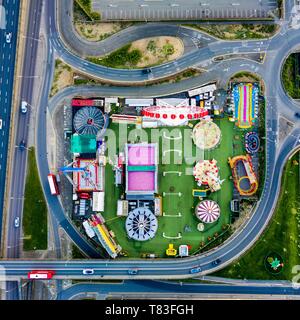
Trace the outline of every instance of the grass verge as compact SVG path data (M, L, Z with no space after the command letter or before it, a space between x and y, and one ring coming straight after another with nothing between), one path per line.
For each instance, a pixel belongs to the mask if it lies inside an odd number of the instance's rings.
M297 239L299 235L298 221L300 216L299 173L299 166L295 161L299 161L299 152L286 164L284 172L279 200L272 220L267 229L254 247L239 260L222 270L213 274L217 276L244 279L249 279L292 280L293 276L292 270L293 266L299 264L299 252ZM274 251L283 257L284 265L282 272L277 275L273 275L267 272L264 265L264 258L270 251Z
M99 65L101 65L113 68L131 68L135 67L142 57L141 51L136 49L131 51L130 52L131 44L128 44L115 51L108 55L102 58L93 57L89 57L88 60L89 61Z
M292 53L286 60L283 66L282 71L282 79L283 85L286 91L291 97L295 99L299 99L300 97L300 75L298 69L299 71L299 54L297 53Z
M31 148L28 153L28 165L26 181L23 221L24 243L23 247L25 251L34 250L47 250L47 235L48 231L47 212L47 208L46 203L40 181L35 157L35 152L34 148Z
M275 24L265 24L261 25L251 24L223 24L225 25L217 24L202 25L198 24L184 24L183 26L191 27L198 30L203 31L211 35L220 39L226 40L249 39L262 39L267 38L273 36L277 31L279 27Z

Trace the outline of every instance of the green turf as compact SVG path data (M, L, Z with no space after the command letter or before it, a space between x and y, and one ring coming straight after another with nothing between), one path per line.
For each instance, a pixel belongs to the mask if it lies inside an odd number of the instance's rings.
M24 250L43 250L47 249L47 233L48 229L47 222L47 208L42 188L40 182L36 162L35 156L35 152L34 148L31 148L28 153L28 165L26 181L23 221L24 243Z
M238 261L224 269L214 274L218 276L234 278L261 279L280 279L291 280L295 274L292 274L292 267L300 264L300 251L298 247L299 231L298 222L300 220L299 169L299 165L294 165L293 160L299 160L299 153L286 164L282 183L281 192L275 213L269 226L255 246ZM272 275L266 271L264 264L264 258L271 251L278 253L284 260L284 266L282 272L277 275Z
M190 156L181 163L180 163L176 152L162 154L162 146L168 144L168 139L159 139L159 148L160 152L159 161L159 170L158 183L160 196L165 192L169 192L182 193L182 198L174 195L163 197L163 211L168 215L175 215L170 217L164 216L158 217L159 228L154 239L144 242L140 242L128 239L125 229L125 217L116 217L117 205L117 201L124 192L121 188L116 188L114 184L114 173L111 166L107 165L105 171L105 186L106 192L104 216L108 227L115 233L117 240L129 257L140 257L142 253L154 253L161 257L165 257L165 251L169 243L173 243L177 249L180 244L188 244L192 247L191 253L197 252L201 242L208 243L208 237L214 238L215 233L222 234L222 227L230 222L230 202L232 198L233 185L230 179L231 171L227 162L229 156L237 155L245 152L243 145L244 144L243 135L240 130L236 129L235 125L227 119L214 121L220 126L222 133L222 139L219 147L211 151L205 153L205 159L216 159L220 168L220 177L225 180L222 186L222 190L212 194L208 198L217 201L221 208L221 216L219 220L212 224L206 224L204 232L197 231L198 220L194 214L194 209L200 199L192 197L192 188L198 188L192 175L185 173L192 172L194 162L188 163ZM186 149L190 144L193 154L195 154L196 148L190 137L191 129L184 134L188 137L183 144ZM183 134L189 127L175 128L163 128L169 136L171 131L176 130L173 135ZM170 140L170 146L166 146L166 150L171 149L183 150L180 141L176 140ZM128 126L128 140L132 141L135 137L134 130L136 126ZM176 237L180 232L183 238L176 240L170 240L163 237L163 233L167 236ZM115 124L111 124L109 128L119 136L119 127ZM182 172L181 177L173 173L162 176L163 171L177 171ZM126 134L121 134L123 141L120 145L121 149L126 141ZM166 160L170 156L170 164L162 164L162 160ZM185 226L190 228L190 232L185 232ZM145 138L140 141L151 141ZM182 217L174 217L180 213ZM150 133L150 129L147 129L146 132Z

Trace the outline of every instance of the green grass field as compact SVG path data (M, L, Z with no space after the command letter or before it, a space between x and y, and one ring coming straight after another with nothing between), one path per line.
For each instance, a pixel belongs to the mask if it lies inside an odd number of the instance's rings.
M43 250L47 249L47 233L48 229L47 222L47 208L42 188L40 182L36 162L35 156L35 152L34 148L31 148L28 153L27 177L26 179L25 192L24 211L23 218L24 246L24 250Z
M198 251L201 242L208 243L208 237L214 238L215 233L221 234L222 230L222 226L227 225L230 221L230 202L232 198L233 185L230 179L231 171L227 161L229 156L237 155L244 152L242 133L235 127L234 123L230 122L226 119L216 120L222 131L222 138L220 146L214 150L206 152L204 156L205 159L216 159L220 168L220 177L225 180L222 186L222 190L212 194L208 198L217 201L221 208L221 216L219 220L212 224L206 224L203 232L198 232L197 227L199 221L194 214L194 209L200 200L192 197L192 189L197 188L193 175L191 175L194 162L190 163L190 154L180 163L181 156L176 152L161 152L161 150L183 150L180 140L169 140L165 138L159 139L159 148L160 152L159 161L159 175L158 179L159 189L159 193L162 197L163 193L182 193L181 198L177 195L166 195L163 199L163 211L167 216L158 217L159 228L154 239L144 242L135 241L128 238L125 229L125 217L116 218L117 205L117 201L124 191L114 186L114 173L111 166L107 165L105 171L105 211L104 215L107 225L115 234L117 240L129 257L140 257L142 253L154 253L161 257L165 257L165 251L169 243L173 243L176 249L180 244L189 244L191 247L191 253ZM196 155L196 146L194 145L190 136L192 130L187 127L175 128L174 136L178 136L181 133L183 137L186 137L183 144L185 148L191 147L192 155ZM136 131L134 126L128 126L128 140L134 140ZM118 137L119 130L118 125L112 123L109 128L114 131ZM170 173L163 177L163 172L169 171L182 172L181 176L175 173ZM176 237L181 234L182 238L174 240L168 239L164 237ZM161 128L165 130L168 137L173 128ZM170 164L163 164L163 160L167 160L170 156ZM121 135L125 144L127 138ZM140 140L151 142L146 138ZM146 130L150 136L150 130Z
M289 160L286 166L282 182L281 191L276 210L271 222L261 238L251 250L238 261L213 275L232 278L261 279L277 279L292 280L293 276L292 271L293 266L299 265L300 259L300 251L298 247L299 231L300 210L299 177L299 165L294 165L293 160L299 160L299 153L290 160ZM284 260L284 266L282 272L277 275L273 275L267 272L264 265L264 258L271 251L278 253Z

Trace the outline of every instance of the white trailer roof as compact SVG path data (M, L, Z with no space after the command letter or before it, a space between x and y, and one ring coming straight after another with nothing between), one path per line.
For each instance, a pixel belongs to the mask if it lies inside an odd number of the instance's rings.
M103 192L93 192L93 200L92 209L93 211L102 212L104 211L104 199L105 193Z
M153 104L153 99L125 99L125 104L131 106L144 106L144 107L148 106L152 106Z
M94 231L87 220L83 222L83 226L87 234L90 238L93 238L95 236L95 232Z
M212 91L215 91L217 88L215 84L210 84L212 85L208 85L203 87L198 88L188 91L188 93L190 97L201 94Z

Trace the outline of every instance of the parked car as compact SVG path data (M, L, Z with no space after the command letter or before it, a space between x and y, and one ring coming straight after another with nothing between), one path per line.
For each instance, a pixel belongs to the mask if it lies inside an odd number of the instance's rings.
M295 115L297 118L300 118L300 112L296 112Z
M20 218L18 217L16 217L14 221L14 225L17 229L20 225Z
M2 119L0 119L0 129L2 129Z
M6 33L5 35L6 43L11 43L11 41L12 33L10 32L11 33Z
M213 261L212 264L213 265L215 266L220 264L221 263L221 259L217 259Z
M128 272L129 275L136 275L138 273L138 269L129 269Z
M83 274L86 275L90 275L94 274L94 270L92 269L83 269Z
M197 267L192 267L194 268L190 269L190 273L193 274L198 273L202 271L202 268L199 266L195 266Z

